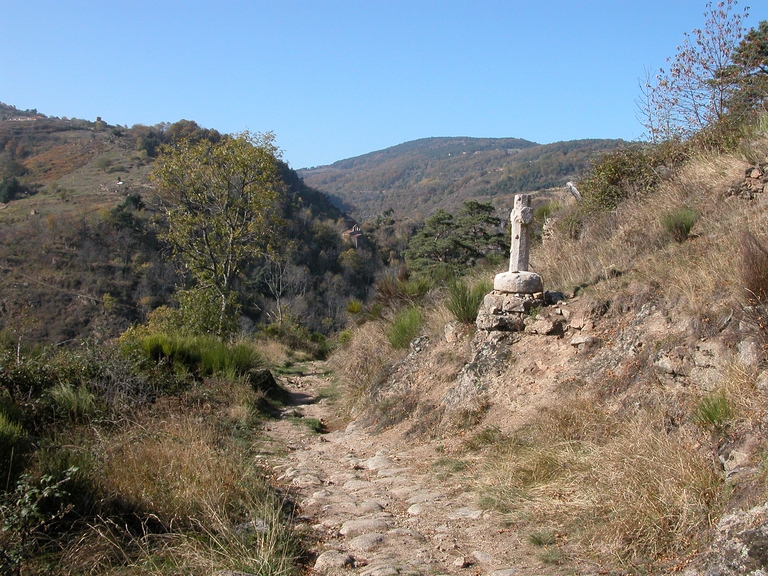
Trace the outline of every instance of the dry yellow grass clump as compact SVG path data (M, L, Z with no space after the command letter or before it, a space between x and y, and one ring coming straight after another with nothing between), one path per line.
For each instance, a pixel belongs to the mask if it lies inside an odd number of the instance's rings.
M70 490L95 500L91 503L92 513L77 520L59 543L58 573L125 573L155 575L174 573L209 574L219 570L239 570L262 576L293 574L301 548L291 529L291 505L269 484L268 471L262 470L254 456L265 447L258 433L258 416L255 406L259 396L244 379L212 379L196 385L177 398L165 397L110 429L72 429L62 439L71 458L78 458L81 470ZM43 569L45 557L28 563L28 570Z
M749 163L738 154L696 157L656 191L646 196L623 202L614 212L593 215L585 224L581 236L577 239L559 233L532 252L532 267L547 279L548 286L568 292L583 284L589 284L618 272L631 278L654 283L670 298L683 297L688 305L694 306L739 293L739 275L733 273L739 251L741 234L746 230L758 233L763 210L753 204L725 198L726 189L742 180ZM688 242L674 242L664 224L664 217L686 207L693 210L698 217ZM607 288L613 292L617 287L610 283Z
M662 416L644 412L628 417L618 416L596 406L593 400L572 397L553 410L542 410L512 436L496 442L488 451L481 474L482 503L507 514L508 522L532 533L545 529L561 535L566 543L560 549L563 555L590 556L598 560L636 566L657 561L667 556L685 552L720 512L725 500L721 474L716 469L710 455L698 449L695 439L667 433Z

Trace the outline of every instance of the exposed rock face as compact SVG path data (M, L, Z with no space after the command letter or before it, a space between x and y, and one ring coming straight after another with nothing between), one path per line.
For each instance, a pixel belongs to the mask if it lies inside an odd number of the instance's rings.
M486 296L479 311L476 322L478 329L483 330L506 331L521 331L525 329L524 317L532 310L544 305L544 293L511 293L495 290Z
M686 571L684 576L695 576L701 574L708 576L724 576L734 574L765 575L768 571L768 504L764 504L745 511L739 511L725 516L718 522L712 544L701 565Z
M502 368L509 354L510 346L517 338L511 334L497 331L488 332L478 331L473 342L475 352L470 362L466 364L458 376L456 385L447 392L442 400L443 416L443 425L450 425L452 421L481 413L488 401L486 394L489 376L497 375Z

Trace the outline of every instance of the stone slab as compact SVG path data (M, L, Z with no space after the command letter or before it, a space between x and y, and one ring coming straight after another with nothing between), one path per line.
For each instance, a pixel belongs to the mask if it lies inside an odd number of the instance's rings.
M543 283L540 275L533 272L522 271L516 272L507 272L496 275L494 279L494 290L510 293L524 293L531 294L543 292Z

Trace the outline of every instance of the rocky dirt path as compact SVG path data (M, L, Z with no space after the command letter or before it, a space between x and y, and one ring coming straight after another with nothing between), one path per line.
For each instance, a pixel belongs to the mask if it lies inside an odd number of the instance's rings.
M293 405L286 408L282 418L267 425L267 433L286 448L285 456L275 457L270 463L278 479L287 486L298 504L301 519L311 526L317 537L315 571L322 574L358 574L362 576L394 576L398 574L439 574L508 576L541 574L586 573L571 564L567 567L541 561L542 549L529 544L527 535L505 527L500 514L477 507L478 494L469 491L459 477L435 472L437 463L447 460L436 442L406 442L396 434L375 434L354 421L336 426L332 400L320 397L320 392L330 386L330 380L321 373L323 364L306 365L305 375L282 378L282 382L292 393ZM318 434L302 423L312 418L329 423L329 433Z

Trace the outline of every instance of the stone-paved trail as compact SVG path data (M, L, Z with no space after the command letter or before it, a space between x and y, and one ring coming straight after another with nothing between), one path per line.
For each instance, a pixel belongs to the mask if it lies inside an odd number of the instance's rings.
M448 574L505 576L562 573L563 567L540 562L541 549L528 544L527 536L505 527L500 515L477 507L478 494L466 490L459 477L435 472L435 462L444 457L433 443L417 441L406 442L395 434L375 434L354 421L324 434L315 434L295 416L300 412L304 419L315 418L330 422L335 418L330 399L318 399L318 392L330 385L322 375L316 373L282 380L295 400L281 419L268 423L268 434L288 449L287 454L269 462L279 480L287 485L299 506L300 518L310 524L318 538L315 570L322 574L358 574L362 576L393 576L399 574Z

